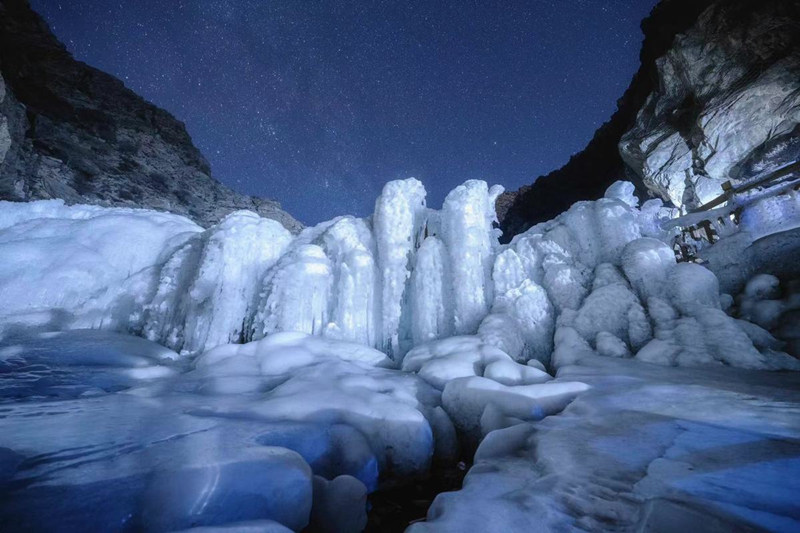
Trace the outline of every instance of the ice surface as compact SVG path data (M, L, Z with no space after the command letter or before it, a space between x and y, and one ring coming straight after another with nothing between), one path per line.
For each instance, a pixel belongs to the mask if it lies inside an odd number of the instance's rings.
M320 505L313 515L356 530L364 515L365 493L377 488L385 472L396 478L424 474L437 451L452 457L455 443L452 425L440 406L440 394L414 375L381 367L391 363L385 354L362 345L288 332L243 345L223 345L201 355L187 373L185 365L171 367L178 354L142 339L108 332L78 330L18 338L0 347L5 371L0 386L3 417L0 421L1 479L15 482L0 489L0 527L23 523L34 529L107 530L116 527L160 531L269 519L299 531L309 521L312 505ZM312 473L333 480L327 489L313 488Z
M124 529L162 531L248 520L273 519L295 530L306 525L311 503L311 472L299 454L285 448L254 446L254 437L264 430L234 421L219 421L187 413L202 404L179 392L177 371L158 362L171 359L167 350L147 341L106 332L78 331L17 339L2 348L5 355L13 349L20 354L3 360L14 366L24 357L27 366L15 368L14 378L2 381L3 400L14 399L21 383L27 382L23 401L4 402L0 448L8 460L2 462L4 482L0 499L0 529L22 529L72 531Z
M523 423L490 432L482 442L461 491L439 494L429 511L427 522L414 524L408 532L436 531L441 532L478 531L658 530L727 531L757 529L792 532L800 528L797 473L800 468L800 375L721 368L668 368L597 356L584 359L580 366L563 366L556 381L579 381L590 385L559 415L534 423Z
M0 401L42 401L46 399L71 399L95 396L125 390L146 381L157 380L176 375L179 371L172 363L179 358L178 354L166 348L136 337L95 330L73 330L62 332L43 332L30 336L8 338L0 346Z
M175 533L291 533L292 530L275 521L269 520L254 520L256 521L237 522L230 524L218 526L200 526L182 530Z

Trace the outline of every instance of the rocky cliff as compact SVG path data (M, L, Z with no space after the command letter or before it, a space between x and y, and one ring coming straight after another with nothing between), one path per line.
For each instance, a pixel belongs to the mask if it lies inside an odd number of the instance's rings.
M730 0L714 2L688 31L677 36L665 55L657 59L657 85L638 114L634 127L622 137L619 150L628 167L634 170L648 188L675 205L689 209L705 203L722 194L721 184L729 180L735 185L764 171L796 160L800 154L800 2L789 0Z
M573 156L566 165L514 193L508 194L498 200L498 212L506 239L536 223L551 218L577 201L600 197L607 186L619 179L634 180L641 196L659 196L677 206L692 206L717 196L722 182L731 179L734 183L770 167L796 158L800 149L799 114L800 90L799 53L800 17L798 0L663 0L642 23L644 35L640 68L619 103L617 112L597 132L585 150Z
M25 0L0 0L0 199L22 201L47 198L63 198L66 202L152 208L182 214L205 226L212 224L233 210L248 209L279 221L290 230L297 231L302 226L274 201L240 195L213 179L208 163L192 142L183 124L165 111L149 103L125 87L121 81L74 59Z

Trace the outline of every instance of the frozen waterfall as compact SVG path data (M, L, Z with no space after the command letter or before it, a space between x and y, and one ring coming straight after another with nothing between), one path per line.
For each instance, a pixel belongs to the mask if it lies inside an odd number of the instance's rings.
M53 329L93 328L136 333L186 355L199 354L222 344L251 342L279 332L297 332L361 344L381 350L398 363L411 348L456 335L468 335L502 351L516 362L570 360L588 352L679 365L718 362L756 368L770 368L792 363L766 348L764 333L742 325L722 311L716 276L699 265L677 265L662 223L673 213L652 200L640 211L631 184L617 181L599 201L578 203L554 220L535 226L506 245L499 245L493 204L503 188L472 179L449 193L440 211L427 207L425 187L416 179L387 182L370 218L340 217L307 229L295 238L278 223L246 211L234 212L206 231L180 216L144 210L65 205L58 200L21 204L5 203L0 211L0 256L17 258L0 266L1 323L6 330L45 325ZM727 341L740 347L733 358L723 346Z

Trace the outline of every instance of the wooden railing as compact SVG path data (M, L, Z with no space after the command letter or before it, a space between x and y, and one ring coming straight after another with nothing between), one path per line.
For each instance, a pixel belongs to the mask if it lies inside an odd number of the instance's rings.
M722 185L723 191L722 195L693 210L687 215L668 221L668 228L680 228L680 232L673 240L673 248L678 262L698 262L697 251L704 241L712 245L720 239L720 229L732 226L738 226L743 206L727 209L716 209L736 196L758 188L774 185L782 179L795 173L800 174L800 161L796 161L768 173L763 176L735 187L728 180ZM774 195L782 194L790 190L800 188L800 180L790 183L785 187L776 187ZM707 212L708 217L698 218L698 214Z
M733 187L729 180L722 184L723 191L722 195L693 210L692 213L707 211L716 207L730 200L734 195L743 193L756 188L769 184L800 170L800 161L795 161L771 172L757 179L743 184L738 187Z

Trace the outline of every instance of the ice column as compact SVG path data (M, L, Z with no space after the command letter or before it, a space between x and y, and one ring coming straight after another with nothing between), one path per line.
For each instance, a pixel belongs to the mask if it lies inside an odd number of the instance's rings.
M502 189L493 187L491 197L485 181L469 180L449 193L444 202L441 219L443 238L448 250L453 287L454 327L456 334L470 334L476 332L481 321L488 313L492 297L492 280L493 252L497 242L496 233L491 226L495 218L493 201Z
M379 302L377 300L379 293L378 281L379 275L374 256L375 244L369 228L363 220L348 216L338 220L325 231L319 239L332 263L333 275L333 284L330 321L325 328L325 336L372 346L376 344L378 337L377 331Z
M258 339L269 334L282 331L294 331L318 335L322 334L329 320L329 304L333 275L331 262L321 247L313 244L305 244L293 249L277 263L265 278L261 302L253 324L253 338Z
M391 356L397 358L401 352L401 341L408 334L401 326L401 319L407 301L406 286L410 276L415 250L422 233L425 220L426 208L425 202L426 192L421 182L413 178L388 182L376 202L373 222L381 280L381 340L378 347Z
M185 336L183 350L192 353L208 350L218 345L242 341L244 323L257 295L261 280L269 267L275 263L292 240L292 236L278 221L262 218L250 211L239 211L230 214L209 230L196 275L189 290L185 305Z
M416 255L416 261L411 280L411 302L412 338L415 345L451 335L453 318L451 302L452 298L452 289L446 248L440 239L434 236L430 236L424 240Z

